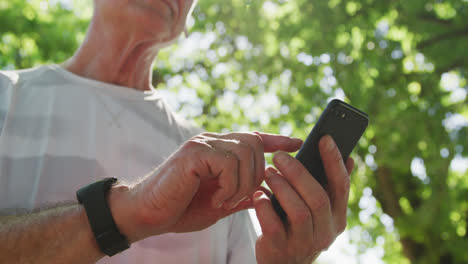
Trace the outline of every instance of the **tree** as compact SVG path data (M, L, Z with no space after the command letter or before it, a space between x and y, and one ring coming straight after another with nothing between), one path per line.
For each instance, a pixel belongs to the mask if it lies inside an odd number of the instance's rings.
M339 97L366 111L370 117L370 124L353 155L356 161L356 170L352 177L352 190L350 198L349 227L354 242L360 245L361 250L379 244L385 248L385 260L389 263L467 263L468 257L464 252L468 245L468 174L466 170L454 170L451 164L467 162L468 150L468 117L467 90L468 2L460 0L414 1L339 0L323 1L290 0L270 1L234 0L228 2L201 0L188 23L190 34L188 38L160 53L154 69L154 84L162 93L178 96L177 102L171 102L178 112L210 131L259 130L305 137L330 97ZM59 62L70 56L83 36L89 13L82 14L61 4L51 4L44 12L43 1L3 0L0 4L0 68L24 68L43 63ZM368 207L375 202L376 208Z

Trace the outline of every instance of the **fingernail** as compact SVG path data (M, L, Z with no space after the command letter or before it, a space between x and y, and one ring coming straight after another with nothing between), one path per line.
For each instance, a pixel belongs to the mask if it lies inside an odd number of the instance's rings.
M265 176L267 179L271 177L272 175L276 173L275 169L272 167L268 167L266 170Z
M299 138L293 137L290 138L294 141L296 142L294 143L301 143L302 145L303 141L303 140Z
M238 203L233 204L229 207L229 211L230 210L236 207L240 202L236 202Z
M287 162L289 160L290 156L287 154L283 152L278 152L275 156L276 160L281 163Z
M242 200L239 201L235 203L233 202L231 202L226 205L226 209L230 210L236 207Z
M253 194L253 199L255 200L259 200L260 198L263 194L263 192L262 191L258 191Z

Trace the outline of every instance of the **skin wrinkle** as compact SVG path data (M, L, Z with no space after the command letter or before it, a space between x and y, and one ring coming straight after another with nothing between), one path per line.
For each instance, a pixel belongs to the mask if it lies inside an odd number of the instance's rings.
M242 203L235 210L229 211L211 207L234 196L233 203L250 194L251 190L239 189L239 184L246 186L254 184L251 178L255 167L241 173L239 165L245 169L250 162L257 162L259 166L264 166L264 159L247 158L245 144L259 139L248 134L242 134L242 140L233 139L239 135L229 133L224 140L219 136L215 139L205 136L194 138L190 144L186 144L160 166L156 174L131 189L132 193L115 191L117 187L112 187L108 197L110 209L120 230L127 235L131 242L163 233L197 231L208 227L225 215L254 206L265 235L257 240L255 255L259 264L310 262L320 250L328 248L336 236L332 230L335 217L346 219L345 208L348 196L331 204L322 188L305 170L298 161L283 153L275 155L274 162L283 177L276 175L278 182L270 186L278 196L290 218L289 227L284 225L275 213L268 198L263 194L252 203ZM166 16L153 19L149 10L135 4L146 0L95 0L95 4L99 3L85 41L75 55L63 66L77 75L109 83L113 83L139 90L151 89L151 75L153 60L160 48L175 38L182 30L185 16L192 1L186 0L178 2L182 10L176 20L165 23ZM7 241L10 237L19 240L13 244L24 245L24 249L15 246L13 256L29 257L31 261L43 256L42 264L53 258L55 263L91 263L102 257L91 231L84 211L67 207L62 209L66 214L64 218L58 208L45 216L39 213L31 215L32 221L36 221L18 235L7 234ZM261 140L264 144L264 152L298 151L300 141L280 136L264 134ZM326 154L325 165L329 178L347 177L344 170L330 170L330 164L343 163L322 147L320 152ZM309 210L314 218L308 224L309 214L301 214L301 210ZM340 209L339 214L331 215L330 206ZM199 162L193 163L193 156L201 153L205 155L198 155ZM50 245L41 240L47 234ZM293 171L294 163L303 171ZM335 195L339 190L335 185L331 187ZM37 255L22 253L35 250ZM112 13L116 8L123 8L116 14ZM218 171L218 182L212 180ZM276 176L271 176L267 182L273 182ZM151 33L161 33L157 39ZM83 252L89 252L89 257L84 256ZM181 169L192 173L180 173ZM130 6L130 11L122 7ZM57 230L66 230L71 232L61 232ZM288 159L281 161L281 156Z
M219 201L225 201L233 196L238 199L251 195L251 190L239 189L239 179L243 179L243 186L255 185L251 178L255 168L240 173L240 166L245 168L254 161L260 167L265 166L263 158L253 160L252 151L245 144L255 145L257 141L263 142L264 147L257 150L262 152L297 151L303 141L279 135L260 134L261 138L247 133L230 133L223 136L194 138L178 150L153 173L133 187L113 186L108 194L108 204L116 224L120 230L131 242L169 232L190 232L205 229L223 217L254 206L266 235L257 240L255 255L259 264L290 263L294 260L302 262L306 254L315 254L314 246L326 248L333 240L332 233L315 234L319 238L299 236L300 232L310 233L314 230L312 226L292 220L291 225L296 236L287 236L288 232L276 215L266 195L254 202L242 202L234 209L228 210L212 207ZM186 15L192 5L192 0L177 0L181 9L176 20L165 22L166 17L155 17L150 10L136 4L146 0L95 0L95 12L85 41L75 55L64 64L65 68L82 77L120 85L139 90L151 89L151 72L154 58L159 50L177 37L183 28ZM1 263L17 263L13 259L19 256L29 263L94 263L104 255L99 249L84 211L80 205L71 205L33 213L22 219L21 232L0 231L0 258L7 256L10 260ZM306 181L312 177L303 177L302 181L290 186L285 179L278 176L284 182L283 186L272 185L282 198L287 212L306 207L300 196L318 199L317 194L308 192L296 193L295 189L307 183L309 188L318 187L316 182ZM316 230L320 232L321 227L328 228L332 218L327 214L317 212L318 224ZM299 175L290 171L283 165L282 173L287 180ZM66 192L73 194L76 189L69 179L66 184L48 183L66 186L74 190ZM67 172L65 163L59 161L57 167L62 170L55 174ZM306 246L304 254L301 246ZM319 237L326 237L322 242ZM315 211L314 206L308 207ZM49 196L50 191L44 193Z
M152 89L152 71L155 59L160 49L172 43L184 29L186 16L193 10L193 1L167 0L154 1L146 0L134 0L130 1L120 0L94 0L94 14L87 33L86 38L74 56L62 64L65 69L83 77L127 87L143 91ZM120 22L126 20L125 25ZM112 12L116 10L120 12Z

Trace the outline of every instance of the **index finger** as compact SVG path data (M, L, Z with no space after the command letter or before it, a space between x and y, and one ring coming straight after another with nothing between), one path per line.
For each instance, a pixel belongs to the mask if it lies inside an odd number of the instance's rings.
M264 133L260 132L253 132L261 137L264 145L264 152L272 153L273 152L279 151L292 152L297 151L301 147L303 143L302 139L287 136L281 135Z

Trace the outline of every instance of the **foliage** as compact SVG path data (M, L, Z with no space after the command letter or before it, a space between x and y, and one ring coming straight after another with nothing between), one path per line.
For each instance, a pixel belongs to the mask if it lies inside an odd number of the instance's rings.
M468 256L464 252L468 245L468 174L466 170L454 170L453 164L466 165L468 153L468 117L467 90L468 2L461 0L414 1L340 0L323 1L291 0L270 1L235 0L229 1L201 0L188 23L190 35L176 45L161 52L155 65L154 84L163 94L177 97L177 102L170 101L180 113L210 131L257 130L305 137L328 100L333 97L342 98L367 112L371 119L369 128L353 155L357 167L352 177L352 191L350 199L349 226L351 237L361 250L379 245L385 249L384 259L389 263L468 263ZM61 2L31 0L0 0L0 68L24 68L43 63L60 62L72 54L83 37L90 13L88 2L76 1L72 10Z

